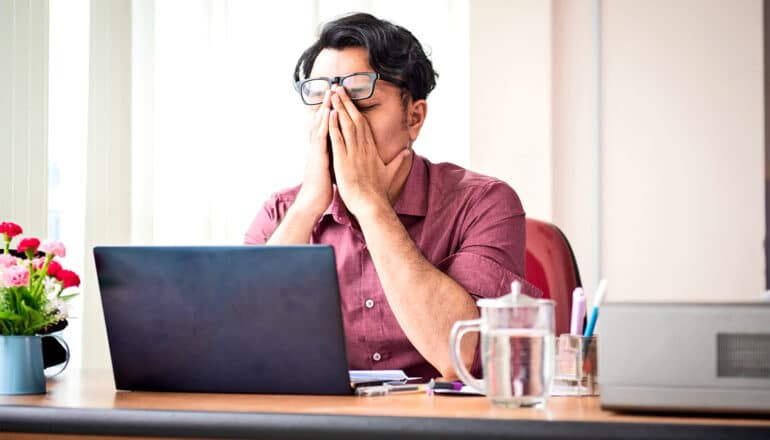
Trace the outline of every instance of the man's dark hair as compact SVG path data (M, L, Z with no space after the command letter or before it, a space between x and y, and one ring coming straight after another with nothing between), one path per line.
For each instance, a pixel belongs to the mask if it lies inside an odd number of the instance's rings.
M301 55L294 69L294 80L299 82L301 70L303 79L308 78L317 56L322 50L327 48L339 50L354 47L367 48L369 63L376 72L401 79L406 82L413 99L425 99L435 86L438 73L434 71L432 63L425 53L421 45L411 32L400 26L364 13L354 13L327 23L323 26L318 40Z

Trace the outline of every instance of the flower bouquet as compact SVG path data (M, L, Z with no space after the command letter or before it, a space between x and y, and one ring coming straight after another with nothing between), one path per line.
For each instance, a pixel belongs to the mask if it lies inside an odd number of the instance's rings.
M55 257L65 257L66 251L62 242L52 240L41 243L37 238L25 238L20 240L15 253L11 253L10 246L12 239L22 233L22 228L15 223L1 222L0 229L4 242L4 249L0 257L0 335L14 335L18 336L48 333L53 329L62 329L66 325L67 311L64 303L78 294L64 292L67 288L80 286L80 279L75 272L63 268Z
M75 272L64 269L56 258L65 256L66 250L60 241L47 241L42 243L36 238L22 238L14 251L10 250L11 240L22 233L22 228L15 223L1 222L0 229L4 242L3 251L0 255L0 394L37 394L46 392L45 367L59 363L49 361L63 350L63 364L54 376L62 372L67 366L69 359L69 349L62 337L53 333L67 326L65 302L78 294L64 293L67 288L79 286L80 280Z

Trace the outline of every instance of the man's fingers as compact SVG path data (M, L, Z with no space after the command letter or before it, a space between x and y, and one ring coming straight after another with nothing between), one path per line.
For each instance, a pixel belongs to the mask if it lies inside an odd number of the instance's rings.
M313 116L313 119L311 131L311 141L319 142L325 139L328 133L328 121L330 109L330 93L327 91L323 101L316 110Z
M337 94L342 104L347 112L350 116L354 123L359 123L363 117L358 109L352 100L349 96L344 88L337 89Z
M328 126L329 132L329 136L331 139L331 147L335 160L347 154L346 145L341 131L339 125L339 112L335 110L331 110L330 113Z
M332 98L332 105L336 111L339 121L339 125L343 135L346 140L346 145L349 143L357 143L357 129L350 117L345 106L342 102L339 93L345 89L337 88L334 95Z
M361 146L366 139L364 127L368 128L368 123L349 96L344 88L338 88L337 92L340 102L344 108L355 130L358 144Z
M362 133L363 140L363 144L369 146L367 145L375 146L374 136L371 130L371 127L366 119L362 117L363 121L362 126L360 130ZM376 147L374 149L379 158L379 152ZM381 156L379 160L382 160Z

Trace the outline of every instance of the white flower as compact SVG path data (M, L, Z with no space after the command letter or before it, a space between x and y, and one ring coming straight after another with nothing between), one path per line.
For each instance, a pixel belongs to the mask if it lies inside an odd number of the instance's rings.
M56 279L52 277L46 276L43 281L43 285L46 296L49 300L55 299L59 289L59 284Z

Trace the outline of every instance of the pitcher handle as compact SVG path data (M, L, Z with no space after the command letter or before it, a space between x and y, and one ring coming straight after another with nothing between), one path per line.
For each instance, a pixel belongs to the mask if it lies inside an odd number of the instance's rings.
M473 331L480 332L481 319L458 321L452 327L450 335L450 355L452 364L454 369L463 383L483 394L486 394L484 381L474 378L465 366L461 359L461 354L460 343L463 336L467 333Z
M46 372L45 375L48 378L52 378L62 373L68 365L70 358L70 350L68 345L64 339L60 335L56 334L49 334L44 337L52 337L56 339L65 349L65 353L66 353L64 362L57 371L51 374Z

